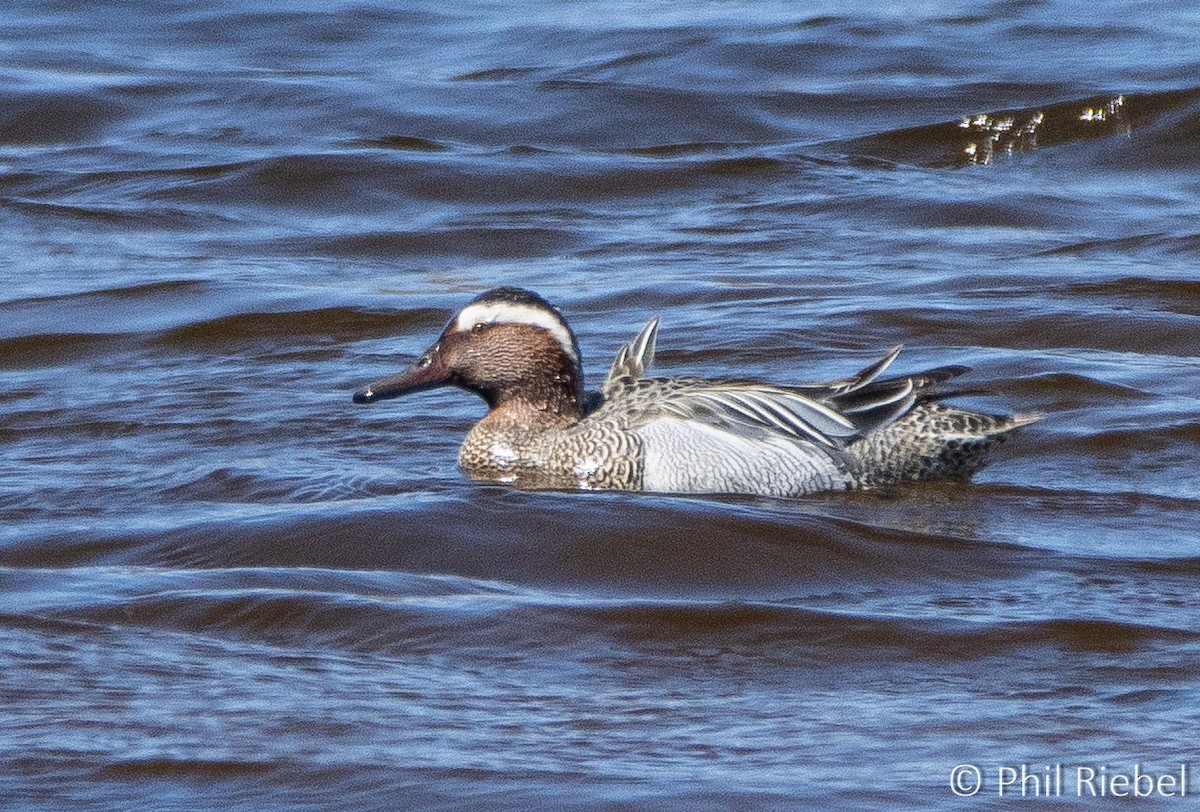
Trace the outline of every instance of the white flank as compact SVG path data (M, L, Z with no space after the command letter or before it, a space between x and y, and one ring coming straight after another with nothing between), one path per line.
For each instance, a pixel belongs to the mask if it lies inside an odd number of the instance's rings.
M470 305L461 311L456 321L456 329L469 332L476 323L505 323L526 324L539 327L549 332L560 344L566 354L575 361L579 360L569 331L558 317L546 310L519 303L499 302L484 302Z
M685 493L750 493L785 496L839 487L844 484L845 476L838 469L830 452L812 442L776 435L755 439L687 419L662 418L648 422L636 430L644 446L643 490L647 491Z

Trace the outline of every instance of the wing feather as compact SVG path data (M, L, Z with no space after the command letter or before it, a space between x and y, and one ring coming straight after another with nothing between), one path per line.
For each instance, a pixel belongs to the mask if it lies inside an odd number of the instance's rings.
M895 387L890 390L883 390L875 397L869 399L863 398L857 402L847 398L841 408L842 414L851 414L864 412L901 402L914 400L915 385L911 378L897 380Z
M655 317L648 322L634 339L621 347L614 359L607 377L601 389L602 393L608 398L624 386L642 379L654 360L659 319Z
M790 391L768 387L712 383L677 390L666 394L661 403L664 410L681 417L713 422L727 428L759 429L837 448L843 441L857 433L855 424L830 407Z
M904 416L917 404L933 397L937 385L969 370L961 366L944 366L908 376L879 379L900 353L902 346L894 346L884 356L853 375L833 381L784 388L737 382L688 378L654 379L644 377L654 359L659 319L650 320L636 337L619 349L601 390L602 402L620 402L622 409L640 423L665 415L698 422L746 437L761 439L766 435L813 443L835 450Z
M829 384L834 394L848 393L866 386L875 380L880 375L887 370L902 350L903 345L896 345L882 358L852 376Z

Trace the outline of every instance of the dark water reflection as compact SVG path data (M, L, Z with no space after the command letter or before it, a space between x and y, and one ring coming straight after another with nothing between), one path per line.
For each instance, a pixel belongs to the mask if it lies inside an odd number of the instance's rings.
M408 7L292 1L267 12L232 0L211 5L21 2L6 11L0 106L0 451L0 747L5 808L643 809L952 808L951 767L978 763L990 781L973 803L997 806L996 769L1026 763L1173 770L1194 756L1200 538L1197 138L1196 29L1190 10L1153 4L995 3L900 14L772 4ZM839 376L903 342L903 368L968 363L979 406L1047 414L974 482L792 500L518 492L469 483L453 469L457 443L482 406L459 392L430 393L367 411L351 407L348 392L417 353L466 299L498 283L533 287L561 306L575 325L592 381L649 315L661 314L660 371L798 382Z

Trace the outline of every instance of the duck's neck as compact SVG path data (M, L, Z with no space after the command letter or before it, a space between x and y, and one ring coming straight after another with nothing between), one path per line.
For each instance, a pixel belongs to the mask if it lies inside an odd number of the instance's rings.
M578 422L582 415L583 397L581 376L576 370L565 368L539 379L480 392L489 407L489 412L479 425L494 429L523 429L546 430L566 427Z

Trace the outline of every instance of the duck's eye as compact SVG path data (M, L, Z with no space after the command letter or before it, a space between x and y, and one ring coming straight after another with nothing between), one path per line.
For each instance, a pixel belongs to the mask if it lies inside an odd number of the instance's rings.
M483 332L488 328L488 324L484 322L476 322L471 329L472 333L477 335Z
M423 356L418 360L417 365L420 368L424 368L429 366L432 362L431 356L427 354Z

